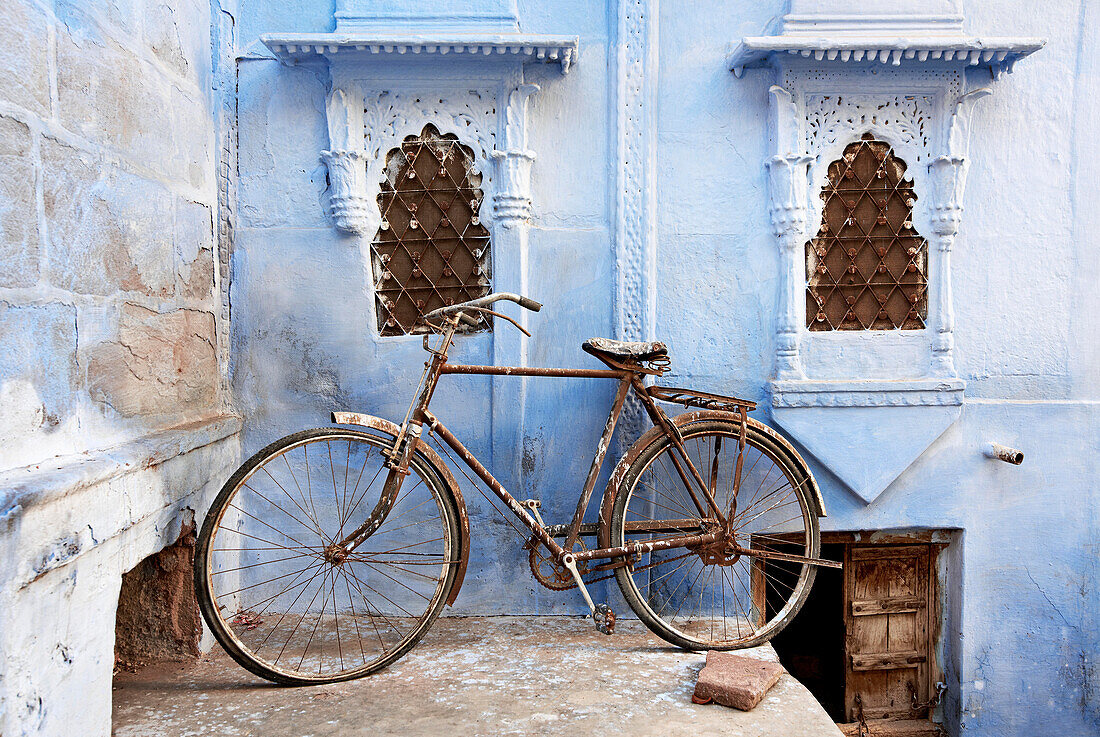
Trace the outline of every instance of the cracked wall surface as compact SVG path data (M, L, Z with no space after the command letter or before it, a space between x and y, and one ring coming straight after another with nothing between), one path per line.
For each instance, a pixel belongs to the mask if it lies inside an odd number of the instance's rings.
M0 625L0 735L109 734L116 604L123 573L176 540L187 509L204 509L210 494L238 461L237 425L228 403L227 304L219 201L217 112L225 103L213 90L212 10L207 0L11 0L0 14L0 288Z
M974 118L964 221L952 259L957 371L967 383L961 415L870 504L856 498L826 465L809 458L830 512L822 526L834 530L945 528L959 531L944 610L941 661L949 685L940 714L955 735L1100 734L1100 706L1093 665L1100 648L1100 528L1097 460L1100 449L1100 267L1095 182L1099 181L1098 5L1077 0L966 0L967 33L1045 37L1047 45L997 82L984 70L968 71L968 84L996 89ZM651 226L630 209L627 229L653 227L652 282L640 289L654 304L653 336L669 345L673 373L661 382L747 397L762 403L754 416L773 425L766 388L773 374L781 263L768 213L769 93L774 74L753 69L735 80L725 64L732 43L762 32L788 7L786 2L537 2L515 3L523 32L580 36L579 60L566 77L529 68L541 88L528 102L528 147L534 154L526 291L546 306L529 320L528 364L535 366L594 366L578 346L593 335L616 337L616 280L623 271L616 226L625 155L648 157L646 174L624 203L654 197ZM250 452L291 431L324 423L329 410L345 409L402 418L425 357L417 339L380 338L368 318L373 305L369 263L357 238L337 231L326 212L326 177L319 153L329 147L324 103L329 83L323 64L281 65L258 40L260 34L329 33L334 19L327 5L241 0L239 114L240 202L234 273L234 385ZM518 497L537 496L548 523L570 518L613 391L599 382L530 380L521 412L496 411L490 378L445 377L431 409L496 472L518 458ZM468 490L473 557L454 611L473 614L579 612L580 600L543 591L532 582L509 529L475 491ZM490 363L503 329L462 339L453 355L461 363ZM843 363L874 368L873 344L889 343L890 335L873 335L844 348ZM617 69L624 58L646 73L652 97L622 89ZM1019 468L985 458L980 449L991 440L1022 449L1027 459ZM385 135L392 123L384 106L370 103L367 135ZM623 16L654 18L650 35L621 38ZM620 138L619 120L638 122L646 142L640 150ZM833 440L837 454L856 458L875 438ZM449 56L420 59L444 75L454 71ZM616 589L593 588L618 611L627 610ZM522 284L496 275L494 290L517 291ZM400 80L378 84L400 94Z

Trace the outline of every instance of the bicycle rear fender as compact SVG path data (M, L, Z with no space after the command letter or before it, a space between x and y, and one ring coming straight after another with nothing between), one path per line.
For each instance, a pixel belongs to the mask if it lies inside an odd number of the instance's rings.
M657 438L664 434L661 428L656 426L651 428L638 439L619 460L611 475L602 500L599 515L599 537L601 548L610 545L609 534L609 526L616 495L628 469L646 447ZM726 420L731 422L740 423L740 414L717 410L698 410L683 413L670 419L679 429L684 429L693 424L711 420ZM804 461L790 443L781 435L771 428L752 418L748 418L747 422L775 440L794 465L805 465ZM814 511L818 517L826 517L825 505L815 478L810 474L810 499L815 507Z
M435 467L453 494L459 514L460 530L460 559L456 572L455 582L445 604L452 606L461 588L469 559L470 536L467 510L458 484L448 466L434 450L422 440L418 438L417 451L422 453ZM383 418L360 413L343 411L330 413L333 424L348 425L355 425L369 428L388 435L396 439L401 429L397 424Z

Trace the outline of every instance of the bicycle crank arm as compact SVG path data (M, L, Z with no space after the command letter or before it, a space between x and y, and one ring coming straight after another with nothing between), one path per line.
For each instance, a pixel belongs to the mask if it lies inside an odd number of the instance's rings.
M605 603L595 605L578 570L575 556L569 552L561 558L561 564L570 571L578 587L590 610L592 618L598 631L607 635L613 634L616 618L611 608Z
M825 559L809 557L772 551L761 550L746 548L740 546L736 546L736 551L738 554L761 559L769 559L808 564L823 567L839 569L843 569L843 564L839 562Z

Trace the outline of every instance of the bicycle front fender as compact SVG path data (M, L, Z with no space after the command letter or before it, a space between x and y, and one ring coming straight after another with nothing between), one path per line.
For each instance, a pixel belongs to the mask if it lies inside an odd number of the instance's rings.
M447 600L447 605L452 606L461 588L469 559L470 535L467 509L458 484L449 468L438 454L423 440L418 438L416 450L428 460L452 493L458 510L460 527L460 560L457 567L455 581ZM355 412L340 411L331 413L331 419L334 424L366 427L396 439L400 431L400 427L391 421L375 416Z

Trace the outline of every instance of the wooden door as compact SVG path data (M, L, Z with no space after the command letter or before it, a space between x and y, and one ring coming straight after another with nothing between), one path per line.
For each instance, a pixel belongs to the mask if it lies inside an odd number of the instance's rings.
M927 716L928 708L914 710L911 705L927 703L930 689L931 643L930 615L934 582L930 567L933 557L930 545L847 545L845 557L845 595L846 651L845 705L848 721L859 721L861 705L863 719L913 719Z

